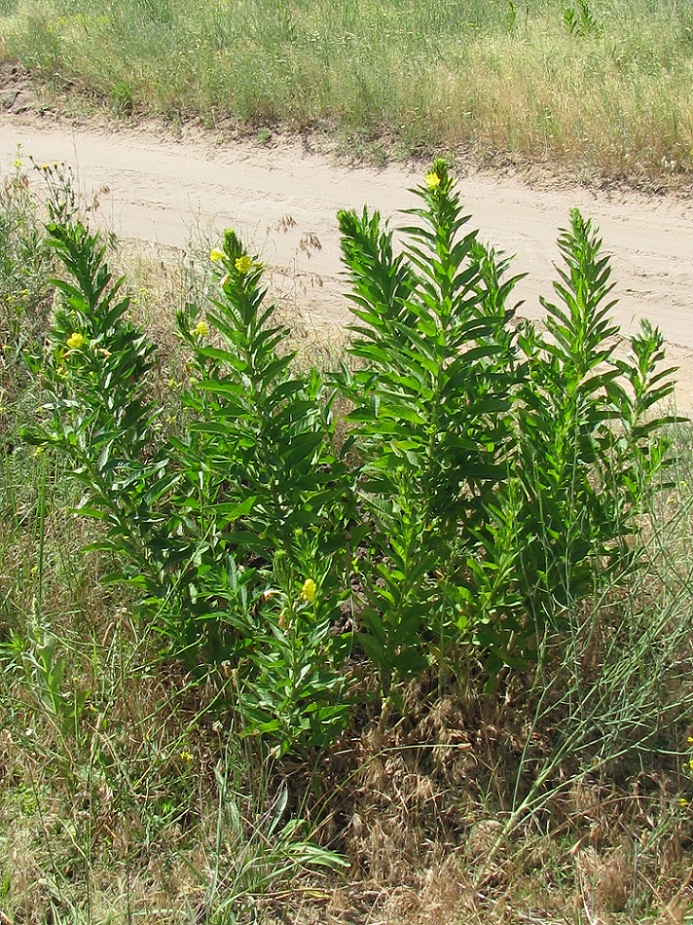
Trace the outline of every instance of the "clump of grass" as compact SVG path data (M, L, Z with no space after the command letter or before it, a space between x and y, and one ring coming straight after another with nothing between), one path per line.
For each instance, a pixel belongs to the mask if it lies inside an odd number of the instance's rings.
M418 0L395 4L381 0L303 4L291 0L236 3L126 0L117 4L42 0L29 6L2 10L4 53L42 80L97 94L118 118L153 112L174 120L196 117L211 126L230 120L255 129L277 124L294 130L320 126L362 138L377 148L381 139L410 153L463 148L482 158L540 161L582 172L621 177L634 182L690 174L693 128L690 116L690 70L693 57L693 20L685 0L656 5L641 0L631 3L524 3L449 2L435 5Z
M31 192L19 151L17 158L9 174L0 178L0 436L12 431L16 411L25 408L26 389L29 384L27 373L21 352L44 332L49 313L51 294L47 279L52 263L52 257L39 228L40 207L35 195Z

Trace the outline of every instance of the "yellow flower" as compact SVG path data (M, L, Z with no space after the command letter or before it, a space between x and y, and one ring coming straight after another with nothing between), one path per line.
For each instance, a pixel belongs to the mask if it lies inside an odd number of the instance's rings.
M191 762L193 760L193 756L189 751L185 750L183 750L180 754L181 759L182 759L187 762Z
M689 801L685 798L681 797L683 798L679 798L679 802L678 800L680 806L684 807L689 805Z
M314 602L316 596L317 586L314 580L309 578L304 581L300 594L301 598L309 602Z
M224 259L225 255L224 251L218 248L213 248L210 252L210 260L214 262L219 261Z
M208 332L208 326L205 321L201 320L195 326L193 332L196 336L200 337L204 337Z
M245 255L236 259L235 264L236 269L239 273L244 274L248 272L252 268L253 264L252 260L249 256Z
M441 184L441 179L437 172L431 170L425 177L425 181L428 189L432 191L436 189Z
M690 759L688 763L691 770L693 770L693 758L691 759Z
M84 343L85 339L81 333L77 332L73 332L67 340L67 344L68 348L73 349L78 349L82 347Z

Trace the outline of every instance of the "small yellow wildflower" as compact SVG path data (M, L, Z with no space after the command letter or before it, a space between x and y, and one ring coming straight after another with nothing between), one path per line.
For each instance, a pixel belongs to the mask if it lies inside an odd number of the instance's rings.
M14 167L19 170L22 166L22 162L20 158L16 158L14 162Z
M681 797L683 798L679 798L679 802L678 800L680 806L685 807L689 805L689 801L685 798Z
M189 751L185 750L183 750L180 754L181 759L187 762L192 762L193 758L193 756Z
M210 260L214 262L219 261L224 259L225 255L224 251L218 248L213 248L210 252Z
M441 179L437 172L431 170L425 177L425 181L428 189L432 191L438 188L441 182Z
M249 272L253 265L252 259L249 256L245 255L236 259L235 264L237 271L242 274Z
M693 770L693 758L691 758L688 763L690 769Z
M301 598L311 603L315 601L317 587L316 582L311 578L309 578L304 581L300 594Z
M78 349L82 347L84 343L85 339L81 333L77 332L73 332L67 340L67 344L68 348L73 349Z
M201 320L195 326L193 333L197 336L201 338L205 336L208 332L208 326L205 321Z
M693 744L693 736L689 736L687 740L688 744Z

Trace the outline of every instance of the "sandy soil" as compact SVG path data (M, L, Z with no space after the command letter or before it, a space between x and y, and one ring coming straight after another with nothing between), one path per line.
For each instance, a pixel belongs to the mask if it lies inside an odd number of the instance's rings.
M128 129L93 125L72 127L68 123L28 112L0 112L0 175L8 174L20 144L22 157L32 156L39 163L61 161L73 165L83 192L108 188L100 196L99 220L121 238L159 246L185 248L196 235L234 227L256 248L271 271L274 284L292 298L309 321L317 325L342 326L348 315L336 224L337 209L367 205L400 222L397 211L414 203L408 188L418 181L422 171L395 165L385 169L351 168L294 141L262 146L250 142L216 145L211 137L189 134L177 141L150 126ZM647 196L630 192L530 186L519 177L471 173L459 180L463 201L482 240L515 257L514 271L529 273L516 292L525 301L519 314L540 319L539 293L550 297L558 229L568 223L570 207L577 206L600 227L606 253L611 254L617 304L615 316L625 333L634 330L643 315L661 327L667 340L669 360L680 367L677 397L680 411L693 412L693 204L690 200Z

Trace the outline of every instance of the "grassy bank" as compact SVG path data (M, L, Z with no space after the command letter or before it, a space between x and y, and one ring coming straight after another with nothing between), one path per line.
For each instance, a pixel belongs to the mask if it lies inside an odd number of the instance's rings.
M58 236L71 226L90 261L98 249L74 229L80 203L72 199L69 176L46 164L51 216L59 219L52 234L43 225L45 202L28 184L20 164L0 190L0 915L15 923L494 923L689 922L693 728L692 458L685 424L650 432L652 407L644 419L615 416L629 401L610 385L619 369L624 390L639 393L642 408L666 381L642 362L629 387L622 366L605 379L600 326L587 325L586 373L576 379L556 348L523 334L531 372L502 365L517 352L515 335L507 339L506 294L495 289L491 258L471 249L472 269L480 259L485 282L467 268L460 284L496 321L479 329L478 320L458 330L476 339L458 387L452 377L444 387L465 426L463 447L478 441L487 465L457 458L469 481L460 499L451 495L442 440L433 459L420 461L420 417L432 409L402 404L395 439L387 415L393 403L416 395L435 354L414 366L425 348L433 317L413 326L418 350L397 353L393 340L385 357L399 357L391 370L382 356L380 373L358 373L383 347L368 331L381 280L375 259L360 274L356 216L343 215L362 339L355 338L355 380L347 379L351 405L359 400L358 381L377 391L384 418L373 419L369 401L345 421L345 403L316 390L325 372L267 357L271 315L255 330L259 270L233 237L216 247L205 282L178 271L157 288L130 274L125 289L134 297L119 317L118 296L99 269L122 260L116 253L69 270ZM235 431L276 394L271 421L289 421L283 438L264 432L277 457L264 458L259 480L254 453L264 445ZM266 377L253 405L239 417L232 404L249 379L237 308L249 313L257 375ZM256 493L281 479L290 502L289 535L274 515L269 489L252 508L240 498L256 478ZM525 483L526 452L515 458L515 481L487 464L517 437L536 463ZM498 386L509 390L550 383L540 402L525 390L516 410L525 432L515 435ZM421 186L426 209L452 202L443 168ZM319 466L306 456L325 405L335 408L334 429L324 431ZM339 459L330 455L351 427L360 439ZM357 506L340 515L353 478L360 488ZM586 302L605 285L602 268L590 278ZM442 509L429 506L438 480L445 489ZM403 588L415 606L393 610ZM103 288L85 315L80 300ZM330 505L326 521L315 520L315 505ZM402 546L408 536L417 553L407 559ZM345 567L340 542L354 545ZM312 706L320 704L320 723L310 724ZM436 417L432 434L453 426ZM176 338L171 306L181 309ZM661 471L658 446L672 462Z
M320 128L374 146L404 154L465 150L483 159L540 161L568 168L577 175L623 177L635 182L692 171L693 13L687 0L582 0L487 0L430 2L419 0L319 0L310 3L297 0L200 0L123 0L119 2L68 0L4 0L0 7L0 50L5 59L14 60L58 91L92 94L118 116L154 113L174 122L199 117L209 128L238 122L254 131L279 126L293 130Z

